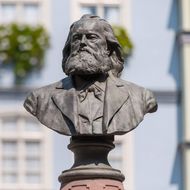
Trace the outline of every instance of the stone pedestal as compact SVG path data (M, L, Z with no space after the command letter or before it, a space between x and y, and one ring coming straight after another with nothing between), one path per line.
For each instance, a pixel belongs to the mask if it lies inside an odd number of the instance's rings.
M113 140L114 142L114 136L79 136L75 137L71 137L71 141L68 147L74 154L74 163L71 169L63 171L61 175L59 176L59 180L61 184L61 190L68 190L74 189L78 190L89 189L123 189L122 182L124 179L124 175L118 170L111 167L108 161L107 157L110 150L114 148Z

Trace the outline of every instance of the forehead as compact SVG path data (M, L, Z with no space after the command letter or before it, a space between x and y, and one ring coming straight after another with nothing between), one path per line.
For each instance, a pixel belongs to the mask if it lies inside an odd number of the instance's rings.
M100 35L103 35L103 28L101 22L96 20L91 19L91 20L89 19L85 19L87 20L81 20L75 23L73 29L73 33L96 33Z

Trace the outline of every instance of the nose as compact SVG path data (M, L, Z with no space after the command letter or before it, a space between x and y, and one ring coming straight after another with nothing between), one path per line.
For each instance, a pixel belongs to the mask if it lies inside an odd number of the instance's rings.
M84 35L83 34L80 45L81 48L87 46L86 41L86 36Z

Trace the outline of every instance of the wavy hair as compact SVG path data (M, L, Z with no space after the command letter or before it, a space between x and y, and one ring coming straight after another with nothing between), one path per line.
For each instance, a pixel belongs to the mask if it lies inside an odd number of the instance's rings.
M111 70L114 76L119 77L123 69L124 60L121 53L121 47L118 41L114 35L113 31L111 26L106 20L102 19L98 16L91 15L87 14L82 16L81 19L75 22L71 25L69 33L64 47L62 52L63 56L62 63L62 68L65 73L65 63L70 55L71 51L71 38L75 24L82 21L91 19L92 21L99 22L101 25L103 29L103 34L106 39L107 45L107 49L109 53L108 55L111 58L113 66L112 70Z

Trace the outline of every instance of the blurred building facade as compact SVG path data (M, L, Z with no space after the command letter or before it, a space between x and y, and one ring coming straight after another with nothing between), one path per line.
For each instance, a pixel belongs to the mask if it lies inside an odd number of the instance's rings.
M116 148L110 155L110 160L113 166L122 170L126 177L125 188L129 190L158 190L162 189L167 190L188 190L188 180L190 170L188 165L189 155L188 149L189 137L185 139L185 146L180 146L184 141L184 133L182 128L190 125L182 123L182 109L186 114L189 108L184 108L181 104L179 95L181 90L185 88L188 95L189 91L185 82L183 88L181 87L181 77L185 70L187 73L184 81L188 77L189 41L179 40L180 32L185 31L188 35L190 22L188 19L188 0L183 0L179 2L187 2L181 4L176 0L148 0L93 0L89 1L85 0L24 0L0 0L0 23L13 21L24 22L31 24L35 24L39 23L45 26L50 34L51 38L51 48L47 51L46 63L42 71L38 74L34 73L26 82L24 86L18 88L11 84L11 78L1 72L0 103L0 190L6 190L11 189L15 190L40 189L49 190L59 189L59 184L57 178L61 171L70 168L73 162L73 154L65 148L69 142L69 138L54 133L41 126L23 110L22 105L26 93L31 89L59 80L64 77L61 67L62 49L68 34L70 24L79 18L83 14L89 13L96 14L106 19L112 24L117 24L126 27L134 44L134 49L133 53L127 62L122 78L131 81L154 91L158 99L159 109L155 114L147 115L141 125L134 131L124 136L116 137ZM182 155L188 155L184 157L186 164L182 165ZM186 10L186 14L180 17L180 13L184 12L183 8ZM186 63L186 67L183 71L181 65ZM183 105L187 105L188 98L186 94L186 101ZM183 41L183 46L179 43ZM180 54L182 49L183 54Z
M51 180L52 166L51 156L48 155L51 150L52 142L47 130L43 128L39 127L39 123L28 115L22 107L24 97L28 87L26 86L14 86L13 73L9 70L1 68L0 75L0 153L0 189L3 190L13 189L17 190L34 189L39 190L52 189L53 185ZM50 24L50 1L42 0L26 0L22 1L18 0L0 0L0 24L16 23L33 25L34 26L39 24L44 26L48 31Z

